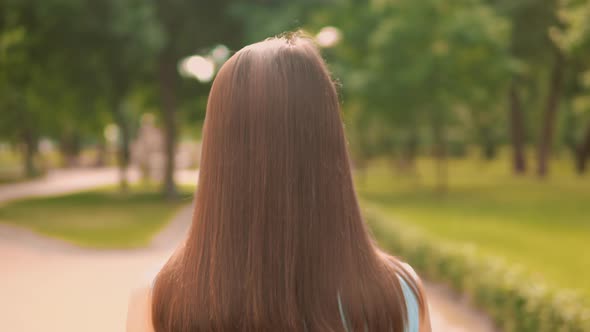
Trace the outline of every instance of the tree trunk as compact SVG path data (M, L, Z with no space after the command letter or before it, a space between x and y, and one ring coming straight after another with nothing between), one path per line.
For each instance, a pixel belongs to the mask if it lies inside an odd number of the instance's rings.
M418 135L418 131L415 126L413 126L407 139L404 143L404 147L403 158L409 170L413 174L417 174L416 165L416 157L418 153L418 148L419 142Z
M436 187L438 192L442 193L446 193L448 189L448 168L446 138L444 124L440 121L436 121L433 125L433 129L434 145L433 153L436 161Z
M576 170L579 175L584 174L587 168L587 162L590 157L590 124L586 130L585 135L583 141L579 145L576 150Z
M549 87L543 124L539 139L537 154L537 176L544 177L548 174L550 152L554 134L555 128L556 117L559 106L562 85L564 73L564 68L565 60L560 51L556 50L555 53L554 63L549 83Z
M165 51L159 60L159 83L161 103L161 109L164 122L164 134L165 162L163 182L163 192L166 197L173 200L177 195L177 190L174 178L175 165L176 131L176 97L175 93L176 85L176 66L171 57Z
M94 163L94 167L101 168L99 167L103 167L106 165L107 157L107 149L106 144L102 138L98 143L96 147L96 157Z
M497 149L496 148L496 144L492 133L492 129L488 126L480 126L480 135L481 153L483 158L488 161L493 160L496 156Z
M119 180L120 190L123 192L127 192L129 187L128 182L128 171L130 152L129 153L130 135L129 125L122 106L122 98L117 97L113 99L112 108L114 118L119 130L119 138L117 156L117 160L119 171Z
M60 143L60 149L62 156L63 161L63 166L68 168L75 167L79 165L80 150L80 146L79 137L77 133L66 133L61 136Z
M526 173L525 144L525 136L524 119L520 97L515 83L514 78L509 88L509 120L510 132L513 156L512 155L513 173L519 175Z
M37 176L39 173L36 167L35 162L35 157L37 150L37 141L35 136L33 132L30 128L26 127L22 130L23 156L23 166L26 178L31 178Z

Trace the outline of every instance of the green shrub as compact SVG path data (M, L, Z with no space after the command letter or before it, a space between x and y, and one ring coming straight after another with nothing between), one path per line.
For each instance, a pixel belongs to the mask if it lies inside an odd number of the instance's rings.
M409 230L384 217L375 210L366 210L365 214L375 236L381 246L406 260L427 279L443 282L465 295L479 307L489 314L501 330L509 332L590 332L590 311L585 300L570 291L550 289L537 282L523 271L508 265L498 259L479 255L473 247L453 246L434 242L416 230Z

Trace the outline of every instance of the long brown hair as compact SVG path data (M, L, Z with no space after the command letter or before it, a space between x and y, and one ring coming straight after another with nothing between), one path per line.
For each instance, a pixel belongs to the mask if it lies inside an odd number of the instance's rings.
M362 218L354 189L336 89L317 49L309 39L296 34L291 36L271 39L245 47L228 60L219 71L210 92L204 126L202 158L192 227L185 243L159 273L153 290L152 317L155 330L161 332L219 331L355 331L403 331L406 321L406 309L398 275L406 276L398 261L380 251L370 237ZM424 305L420 291L416 291L420 304Z

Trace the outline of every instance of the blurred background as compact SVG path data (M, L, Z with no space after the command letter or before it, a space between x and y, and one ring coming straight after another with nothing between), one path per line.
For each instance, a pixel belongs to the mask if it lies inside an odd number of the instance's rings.
M201 128L210 85L222 63L243 46L288 31L302 29L316 40L338 86L359 196L368 223L379 244L413 265L426 282L435 331L590 331L590 117L590 1L584 0L161 0L1 0L0 5L0 321L6 331L123 331L129 291L161 266L190 223L192 194L198 179Z

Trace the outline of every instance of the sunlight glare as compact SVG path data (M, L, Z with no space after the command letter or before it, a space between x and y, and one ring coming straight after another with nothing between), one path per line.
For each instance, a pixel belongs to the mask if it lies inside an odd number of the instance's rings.
M319 46L327 48L335 46L341 39L342 36L340 31L338 28L331 26L326 26L320 30L316 36L316 40Z
M202 82L209 82L213 78L215 71L215 63L211 59L201 56L195 55L184 59L181 62L179 68L181 75L186 76L193 77Z

